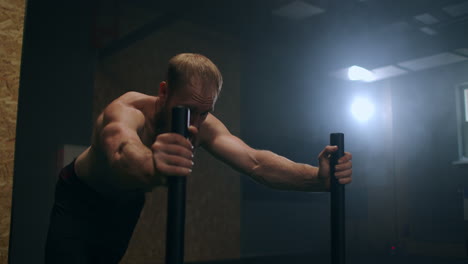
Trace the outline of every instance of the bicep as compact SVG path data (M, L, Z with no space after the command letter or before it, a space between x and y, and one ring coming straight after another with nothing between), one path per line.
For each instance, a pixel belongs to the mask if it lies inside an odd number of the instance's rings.
M127 143L135 143L142 144L138 132L144 126L144 117L142 113L133 108L120 105L111 105L103 112L102 125L102 129L99 134L99 138L102 146L107 154L110 155L120 151Z
M141 111L123 103L119 102L113 102L103 111L102 116L102 123L104 127L110 124L115 123L119 124L123 127L127 129L137 131L141 129L144 125L145 121L145 117Z

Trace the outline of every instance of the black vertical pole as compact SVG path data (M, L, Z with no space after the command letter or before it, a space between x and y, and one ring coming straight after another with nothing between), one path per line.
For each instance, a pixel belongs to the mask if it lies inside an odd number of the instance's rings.
M344 185L340 184L336 178L334 177L335 169L338 159L344 156L344 133L332 133L330 136L330 145L334 145L338 146L338 150L332 154L330 161L330 180L331 202L331 264L345 264L345 192Z
M166 241L166 264L182 264L184 261L184 238L185 216L186 186L186 177L180 176L170 176L168 179L168 207L167 218ZM188 136L188 128L190 120L190 112L188 108L178 106L173 108L172 113L172 132L180 134L187 138Z

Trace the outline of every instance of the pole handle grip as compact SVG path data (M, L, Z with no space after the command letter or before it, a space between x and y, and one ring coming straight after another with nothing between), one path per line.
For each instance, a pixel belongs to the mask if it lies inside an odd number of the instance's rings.
M335 167L337 164L339 159L344 156L344 133L332 133L330 136L330 145L336 145L339 149L331 155L330 162L330 181L331 203L331 264L345 264L345 190L344 185L340 184L334 175L335 173Z
M185 217L186 187L186 177L182 176L168 176L168 205L167 218L166 241L166 264L183 264L184 260L184 239ZM187 138L188 138L188 128L190 120L190 111L188 108L181 106L177 106L172 109L172 127L171 132L180 134Z

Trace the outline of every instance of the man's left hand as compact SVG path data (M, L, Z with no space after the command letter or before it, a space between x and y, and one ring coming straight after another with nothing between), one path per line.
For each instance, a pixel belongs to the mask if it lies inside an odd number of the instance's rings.
M344 152L345 155L339 159L337 164L335 167L335 176L338 180L340 184L347 184L351 183L352 179L352 154L348 152ZM331 154L338 150L338 146L328 146L318 155L319 162L319 166L318 175L319 179L324 180L326 185L326 189L329 190L330 164L330 160Z

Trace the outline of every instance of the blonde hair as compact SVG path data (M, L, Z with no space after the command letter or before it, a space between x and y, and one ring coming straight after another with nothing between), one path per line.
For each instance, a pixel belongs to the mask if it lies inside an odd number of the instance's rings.
M197 80L204 82L203 88L207 88L212 86L207 84L215 84L217 88L216 93L219 94L222 88L223 80L221 73L215 64L209 59L201 54L189 53L183 53L175 56L170 59L166 76L166 80L171 90L176 90L185 85L193 82Z

